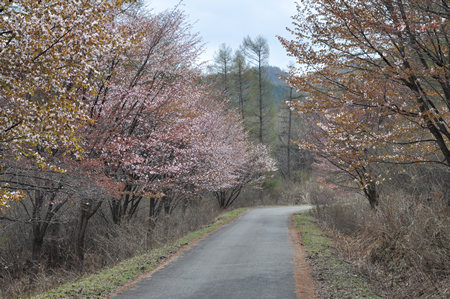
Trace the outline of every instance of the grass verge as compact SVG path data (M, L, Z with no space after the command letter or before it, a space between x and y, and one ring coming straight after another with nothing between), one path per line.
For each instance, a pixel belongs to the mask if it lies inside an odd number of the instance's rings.
M213 224L191 233L179 239L160 248L155 249L122 262L113 267L77 280L74 282L67 283L36 296L34 298L101 298L111 293L120 287L136 279L141 275L154 269L169 257L188 244L225 224L230 222L248 209L242 208L227 212L219 216Z
M372 292L367 281L355 273L350 265L342 258L337 255L332 242L319 227L316 222L310 211L305 211L295 216L295 221L296 227L300 230L303 243L313 270L312 277L318 284L317 292L320 297L335 298L381 298Z

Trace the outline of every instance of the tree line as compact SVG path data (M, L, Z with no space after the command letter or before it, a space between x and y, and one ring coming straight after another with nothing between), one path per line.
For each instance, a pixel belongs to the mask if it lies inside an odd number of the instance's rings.
M285 73L279 66L269 66L269 57L270 51L268 43L265 37L259 35L255 37L246 36L236 51L224 43L217 49L212 63L208 67L207 79L212 82L216 89L231 98L231 105L239 109L244 125L248 130L252 139L270 146L278 165L278 171L276 176L272 177L273 183L277 184L278 188L287 183L299 182L308 176L310 166L313 160L309 152L299 148L292 141L298 139L305 126L304 120L293 112L284 102L303 98L304 94L287 85L281 78Z
M33 269L38 271L48 233L53 226L75 225L73 247L80 266L83 262L90 219L106 206L110 210L106 220L116 226L129 222L145 204L148 224L148 243L152 244L152 231L160 213L169 215L176 208L206 193L216 194L220 206L226 208L234 201L244 185L260 183L266 173L276 170L276 166L266 146L250 140L238 112L230 108L228 96L215 90L202 76L196 61L201 50L199 37L191 32L184 14L177 8L157 14L146 12L137 1L3 1L0 5L0 87L0 203L2 223L22 223L29 227L29 240L32 248L29 260ZM63 221L63 215L70 215L70 223Z

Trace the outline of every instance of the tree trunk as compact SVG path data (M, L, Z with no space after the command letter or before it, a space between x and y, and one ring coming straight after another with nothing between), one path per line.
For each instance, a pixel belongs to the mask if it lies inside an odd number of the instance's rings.
M34 197L32 215L31 221L32 225L32 231L33 235L32 244L32 254L31 258L32 264L32 269L33 273L36 273L38 268L40 256L41 256L41 251L43 243L43 239L44 235L41 229L41 212L44 199L44 193L40 190L34 190Z
M372 209L376 209L378 205L378 201L379 197L376 187L375 183L371 182L365 187L364 188L364 192L367 198Z
M420 111L423 119L429 131L433 136L438 146L444 157L444 160L448 167L450 164L450 151L448 147L445 138L448 140L450 139L450 134L447 129L442 123L444 122L443 119L436 119L429 115L434 115L430 111L429 105L433 103L427 99L419 82L417 76L410 76L406 82L405 82L408 87L416 93L416 100L419 106ZM407 68L411 69L410 63L406 63Z
M155 227L156 221L155 217L156 215L156 209L157 199L151 197L150 201L148 219L147 241L146 244L147 249L151 249L153 242L153 232Z
M288 127L287 146L287 176L289 180L291 179L290 162L291 158L290 160L291 153L290 151L291 149L290 142L291 144L291 137L292 117L292 112L289 106L288 109L289 116L288 121ZM291 86L290 90L290 94L289 98L291 101L293 97L292 96L293 89Z
M80 265L80 270L84 269L83 268L83 264L85 251L85 239L88 223L91 217L97 212L101 205L103 201L100 201L94 204L90 201L85 203L80 204L81 206L80 211L80 215L78 229L76 243L76 253L79 260Z
M86 210L82 209L80 213L80 217L78 229L76 250L77 254L81 266L84 260L84 250L86 230L88 222L88 213Z
M237 186L237 187L224 191L220 191L214 192L215 196L221 209L226 209L232 205L238 197L243 187L244 186Z
M263 105L262 85L262 71L261 58L259 58L258 63L258 69L259 97L259 139L260 143L263 143L263 109L262 105Z
M56 204L52 204L56 196L57 192L53 192L50 197L47 201L45 201L45 197L46 193L40 190L35 190L34 197L32 215L31 219L32 231L33 236L32 239L32 251L31 260L33 264L32 272L37 273L38 268L40 261L44 239L45 235L46 237L47 230L53 218L64 204L68 201L64 200ZM47 202L47 209L44 215L41 215L42 209L44 205L44 201ZM60 184L57 189L61 188Z
M32 266L32 270L31 268L32 273L37 274L39 269L40 260L42 251L43 241L44 234L43 234L39 232L35 233L34 231L33 235L32 248L32 254L31 258Z
M242 72L243 72L241 65L239 65L238 75L239 77L239 101L241 116L243 120L245 118L244 113L244 105L243 88L243 76Z

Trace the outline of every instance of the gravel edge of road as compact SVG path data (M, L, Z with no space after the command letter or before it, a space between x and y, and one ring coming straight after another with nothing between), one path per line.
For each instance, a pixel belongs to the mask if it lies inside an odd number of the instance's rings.
M298 298L303 299L318 299L315 295L315 288L312 277L311 272L311 268L307 260L307 253L304 246L302 241L301 232L299 228L296 224L295 218L297 214L291 214L290 219L289 236L291 241L294 245L293 249L294 251L294 257L293 261L295 269L294 274L295 281L296 287L296 294Z

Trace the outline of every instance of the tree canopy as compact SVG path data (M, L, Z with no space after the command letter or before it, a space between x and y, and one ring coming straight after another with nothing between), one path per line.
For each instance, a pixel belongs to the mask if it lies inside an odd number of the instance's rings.
M293 88L308 93L308 99L290 103L291 107L300 112L316 114L317 130L310 140L301 140L298 144L328 158L335 165L355 177L362 185L364 190L383 180L382 176L372 172L372 165L382 163L386 164L435 163L450 166L449 144L450 140L449 125L450 90L449 79L449 8L446 1L429 0L425 1L410 0L357 1L305 0L298 7L298 14L293 17L293 28L289 30L295 39L280 38L288 53L296 59L297 66L292 68L287 81Z

